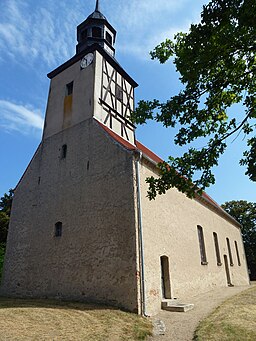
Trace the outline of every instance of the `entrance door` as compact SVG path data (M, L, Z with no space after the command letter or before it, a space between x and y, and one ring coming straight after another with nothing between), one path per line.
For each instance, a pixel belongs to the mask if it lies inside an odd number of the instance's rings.
M232 286L230 273L229 268L228 259L227 255L224 255L224 260L226 274L228 287L229 286Z
M169 264L169 260L167 256L162 256L161 259L161 272L162 290L162 295L164 299L171 299L171 290L170 281Z

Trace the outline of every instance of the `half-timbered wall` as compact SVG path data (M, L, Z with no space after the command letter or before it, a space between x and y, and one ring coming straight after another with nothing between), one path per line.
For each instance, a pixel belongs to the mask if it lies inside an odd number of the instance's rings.
M95 105L94 116L119 135L134 145L134 125L129 121L129 117L134 108L134 89L127 79L122 75L105 59L96 51L95 66Z

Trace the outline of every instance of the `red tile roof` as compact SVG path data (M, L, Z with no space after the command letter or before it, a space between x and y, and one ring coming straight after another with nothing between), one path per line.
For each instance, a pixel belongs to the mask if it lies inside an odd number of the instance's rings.
M145 156L157 164L163 162L164 160L162 159L157 155L137 140L135 141L135 145L131 144L131 143L124 139L109 128L103 124L101 122L97 121L102 128L117 142L127 149L132 151L133 150L141 151L144 156ZM202 196L197 198L201 201L202 201L202 199L208 203L213 207L222 215L224 215L230 219L234 223L239 226L241 225L232 217L226 212L222 208L219 204L214 201L207 193L203 192Z

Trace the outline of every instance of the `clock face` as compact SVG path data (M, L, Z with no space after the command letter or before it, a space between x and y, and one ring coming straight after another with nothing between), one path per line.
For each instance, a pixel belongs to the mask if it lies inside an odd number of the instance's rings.
M92 63L94 58L94 54L92 53L90 53L86 55L82 58L80 65L82 69L86 68L88 66Z

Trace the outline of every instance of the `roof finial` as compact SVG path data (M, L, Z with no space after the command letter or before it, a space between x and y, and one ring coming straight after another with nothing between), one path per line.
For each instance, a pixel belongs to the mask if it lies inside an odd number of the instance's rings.
M100 12L100 7L99 0L96 0L96 6L95 11Z

